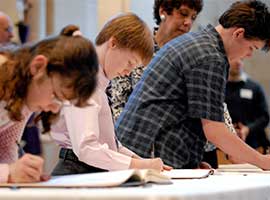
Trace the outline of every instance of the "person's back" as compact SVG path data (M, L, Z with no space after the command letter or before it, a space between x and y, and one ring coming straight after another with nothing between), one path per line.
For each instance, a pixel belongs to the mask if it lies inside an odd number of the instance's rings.
M189 33L170 42L161 49L153 60L149 65L141 80L130 97L125 109L116 124L116 128L118 136L121 142L129 147L140 155L146 157L153 155L162 157L165 162L177 168L190 167L196 167L201 157L205 140L205 136L203 134L200 120L195 118L190 118L196 110L194 109L186 110L188 104L192 104L192 98L190 103L184 94L186 89L185 81L192 85L193 83L188 81L191 76L206 76L209 67L214 67L224 75L227 73L228 66L221 40L214 28L209 25L209 28L197 33ZM196 88L190 94L190 97L203 98L204 93L196 94ZM194 141L187 140L185 134L192 134L195 139ZM215 61L216 65L208 65L209 61ZM199 153L194 148L202 149ZM225 89L225 84L219 86ZM220 79L220 77L213 76L213 78ZM154 64L159 62L159 66ZM224 84L224 79L220 81ZM201 85L206 85L202 81ZM223 113L222 108L219 112ZM187 152L181 154L178 152ZM199 62L201 66L197 66ZM214 91L212 95L216 95ZM184 132L185 129L188 133ZM153 152L153 146L155 151ZM204 43L201 45L197 44Z
M160 156L166 163L176 168L198 168L202 158L206 139L228 154L238 159L258 166L264 169L270 169L270 158L257 152L249 147L229 131L224 122L224 111L225 89L229 67L228 60L241 59L251 56L254 50L258 49L269 50L270 26L269 22L270 14L266 5L259 1L244 1L232 4L228 10L223 13L219 19L220 24L215 27L209 25L203 30L196 33L190 33L175 39L165 45L151 62L132 94L122 114L116 124L116 130L121 142L139 154L145 156ZM267 20L258 20L262 18Z

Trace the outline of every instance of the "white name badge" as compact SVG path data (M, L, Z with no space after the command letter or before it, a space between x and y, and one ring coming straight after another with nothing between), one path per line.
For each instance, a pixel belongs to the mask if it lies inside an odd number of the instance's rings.
M240 97L243 98L248 99L252 99L253 97L253 91L249 89L241 89L240 92Z

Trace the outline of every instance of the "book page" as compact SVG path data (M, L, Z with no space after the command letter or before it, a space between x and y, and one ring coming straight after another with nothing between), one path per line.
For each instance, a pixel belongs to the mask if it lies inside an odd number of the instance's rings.
M161 172L164 174L172 178L173 179L196 179L205 178L214 173L214 170L212 169L173 169L173 170Z
M164 175L159 173L158 171L145 169L146 170L133 169L129 169L131 170L126 170L106 172L93 173L81 174L69 175L57 176L53 176L50 180L42 182L36 183L29 183L9 184L3 183L5 184L0 184L0 187L40 187L38 188L45 187L51 187L55 188L60 187L70 188L87 187L105 187L128 186L136 186L145 184L149 182L166 184L171 183L170 178Z
M249 163L245 163L243 164L235 164L219 165L219 166L217 170L220 171L263 171L262 169L254 165L248 164Z
M229 164L219 165L219 168L216 170L219 172L252 172L257 173L255 172L260 173L270 173L270 171L265 171L262 169L256 166L251 164L246 163L244 164Z
M145 182L146 183L150 183L167 184L171 184L172 182L170 177L169 176L162 173L156 170L150 169L145 169L141 170L138 170L139 173L141 173L141 177L143 177L143 179Z
M44 182L34 183L4 184L0 184L0 187L75 187L112 187L119 186L124 183L128 181L134 174L136 170L121 170L123 171L104 172L96 173L80 174L72 175L54 176L49 180ZM137 181L141 179L138 177L135 179Z

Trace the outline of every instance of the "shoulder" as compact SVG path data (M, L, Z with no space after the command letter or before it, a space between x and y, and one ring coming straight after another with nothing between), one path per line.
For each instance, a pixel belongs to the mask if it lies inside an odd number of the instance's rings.
M258 90L263 90L263 89L260 83L257 81L250 78L247 78L246 85L248 87L251 89Z

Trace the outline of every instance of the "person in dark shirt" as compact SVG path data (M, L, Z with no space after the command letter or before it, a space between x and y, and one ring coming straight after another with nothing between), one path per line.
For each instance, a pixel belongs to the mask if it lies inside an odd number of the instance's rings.
M226 10L219 19L220 24L215 27L211 25L195 33L187 33L168 42L159 50L148 66L138 84L137 84L115 126L118 137L123 144L143 157L161 157L166 164L176 168L197 168L202 160L206 139L228 154L245 162L253 164L264 169L270 169L270 157L259 153L251 148L235 135L230 133L224 122L224 111L225 91L229 68L228 60L241 59L252 56L253 51L257 49L268 50L270 37L270 14L266 5L259 1L240 1L233 4Z
M242 60L235 60L230 63L229 78L226 87L226 102L236 130L241 139L249 145L254 148L263 147L264 153L269 145L269 143L266 137L265 129L269 122L269 115L267 103L265 95L263 89L260 84L250 78L243 70L243 64Z

